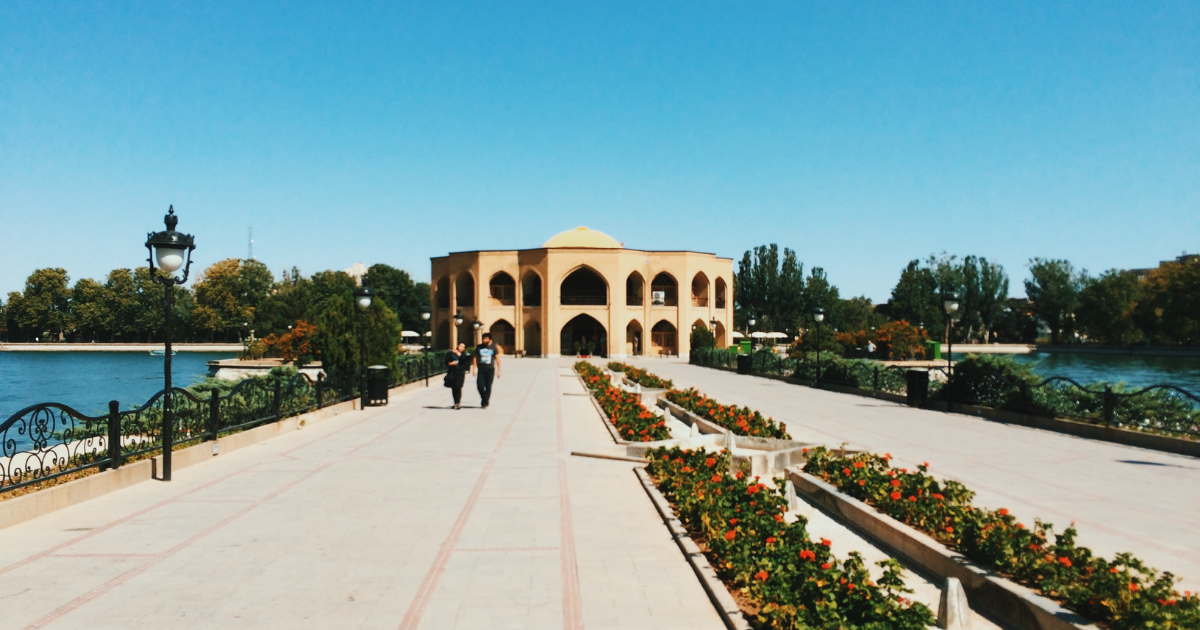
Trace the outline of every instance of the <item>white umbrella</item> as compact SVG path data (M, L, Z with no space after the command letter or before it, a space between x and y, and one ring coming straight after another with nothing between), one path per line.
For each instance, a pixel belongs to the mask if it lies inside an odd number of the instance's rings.
M405 330L401 334L403 338L417 337L421 337L420 333L415 331Z
M753 332L752 334L751 332L751 337L756 338L765 338L768 336L767 333L761 332Z
M732 333L732 337L736 339L738 338L742 338L745 336L741 333L736 331Z
M787 338L788 336L787 334L780 332L770 332L765 335L766 337L776 339Z

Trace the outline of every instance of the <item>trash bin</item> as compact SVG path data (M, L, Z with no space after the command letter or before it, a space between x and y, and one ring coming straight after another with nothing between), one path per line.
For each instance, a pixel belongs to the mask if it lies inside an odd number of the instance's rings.
M939 341L931 340L924 341L927 360L941 360L942 356L941 351L941 344Z
M928 399L929 373L927 370L911 369L906 372L906 402L908 406L917 407L927 407Z
M752 356L747 354L739 354L737 357L737 373L745 375L751 374Z
M747 354L751 353L752 349L752 341L748 339L744 339L739 342L739 351L743 354Z
M371 406L382 406L388 404L388 393L389 367L382 365L375 365L368 367L367 389L368 391L368 400L367 404Z

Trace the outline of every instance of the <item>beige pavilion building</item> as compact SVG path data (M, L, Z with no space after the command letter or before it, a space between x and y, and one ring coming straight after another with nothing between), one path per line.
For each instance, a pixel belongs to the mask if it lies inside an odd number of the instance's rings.
M613 357L678 355L686 358L690 350L690 331L695 327L713 328L719 348L731 343L733 259L689 251L647 251L628 249L607 234L581 227L558 234L537 249L458 252L431 258L431 295L434 348L445 349L461 341L473 346L484 331L489 331L505 353L552 357L577 354L576 344L585 351L592 343L595 354ZM462 325L455 326L455 314L462 316Z

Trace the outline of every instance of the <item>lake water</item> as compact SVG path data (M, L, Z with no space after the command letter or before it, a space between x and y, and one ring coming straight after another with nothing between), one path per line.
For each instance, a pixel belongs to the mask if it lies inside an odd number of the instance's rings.
M1018 362L1033 363L1035 373L1044 377L1055 376L1066 376L1086 385L1102 381L1115 383L1121 381L1131 386L1142 387L1159 384L1171 384L1200 395L1200 358L1180 357L1162 357L1119 355L1048 353L1033 353L1024 355L1013 355Z
M87 415L100 415L107 412L108 400L119 400L123 409L134 403L140 405L161 389L163 384L163 356L150 356L148 352L0 352L0 422L27 406L44 402L64 403ZM203 379L207 372L207 361L234 358L236 353L204 353L180 352L173 356L172 367L173 385L184 388Z

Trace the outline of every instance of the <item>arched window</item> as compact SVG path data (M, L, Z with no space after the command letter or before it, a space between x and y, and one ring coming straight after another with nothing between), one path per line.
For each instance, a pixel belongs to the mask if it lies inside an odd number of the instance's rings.
M692 296L692 305L696 307L707 307L709 303L709 282L706 275L701 271L693 278L691 290Z
M469 273L462 273L456 280L456 285L455 289L456 295L456 307L474 307L475 284L473 276Z
M580 267L565 278L562 283L560 290L560 304L565 305L597 305L601 306L607 304L607 283L599 274L587 267Z
M651 292L652 306L677 306L678 302L678 285L674 277L664 271L655 276L651 284Z
M525 324L524 329L524 351L527 356L538 356L542 354L541 347L541 328L539 322L535 321L530 321Z
M726 284L723 278L718 277L715 282L715 307L718 309L722 309L726 308Z
M515 281L507 272L498 272L489 280L489 292L494 304L510 306L515 304Z
M438 309L450 309L450 285L448 277L444 276L439 278L435 286L435 302Z
M645 282L643 277L640 273L635 271L628 276L626 284L626 306L644 306L644 298Z
M542 281L540 276L536 272L530 271L525 274L522 280L523 306L528 307L542 306Z

